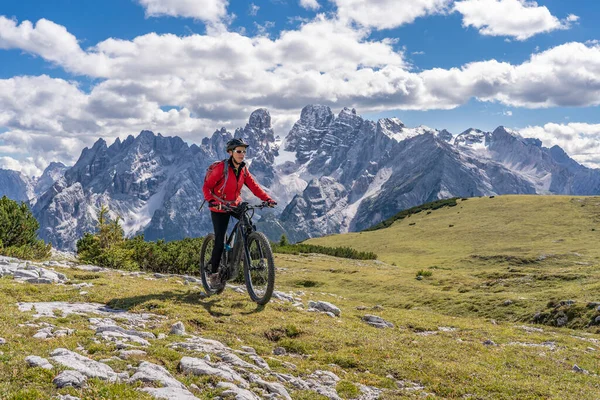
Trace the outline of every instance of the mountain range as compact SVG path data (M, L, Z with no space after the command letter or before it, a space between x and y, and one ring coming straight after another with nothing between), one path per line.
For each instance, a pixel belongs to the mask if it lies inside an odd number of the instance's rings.
M213 161L226 157L225 143L233 137L242 138L250 144L247 161L254 176L280 204L276 209L264 212L256 225L274 241L285 233L294 242L318 236L365 229L404 209L441 198L484 196L502 194L544 194L595 195L600 193L600 170L587 168L574 161L558 146L545 148L539 139L523 138L519 133L501 126L491 132L469 129L457 135L423 126L408 128L398 118L385 118L375 122L362 118L354 109L344 108L336 116L328 106L310 105L304 107L298 120L283 140L273 132L270 114L265 108L252 112L246 126L231 133L222 128L197 144L188 145L180 137L168 137L148 131L108 144L101 138L90 148L84 149L75 165L67 167L59 163L51 163L40 178L28 178L15 171L0 170L0 194L21 201L28 201L40 225L40 237L60 249L74 249L76 240L95 227L97 209L106 204L114 216L120 215L126 235L144 234L146 240L174 240L205 235L213 229L207 209L197 211L202 199L202 185L206 169ZM245 198L253 198L247 191Z

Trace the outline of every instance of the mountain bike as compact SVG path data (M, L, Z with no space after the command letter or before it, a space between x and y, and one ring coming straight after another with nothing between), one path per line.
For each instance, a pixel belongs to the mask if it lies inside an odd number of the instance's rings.
M208 295L220 294L224 290L227 281L240 278L240 265L243 264L243 277L249 295L252 300L260 305L268 303L274 290L275 276L275 269L273 255L269 241L263 233L257 231L252 219L256 209L261 209L269 206L265 203L258 205L250 205L245 201L235 208L225 206L225 210L234 213L238 220L230 235L225 237L225 245L218 270L221 284L215 287L211 286L208 276L211 272L210 261L215 242L215 236L213 232L206 236L201 247L200 266L200 272L202 284Z

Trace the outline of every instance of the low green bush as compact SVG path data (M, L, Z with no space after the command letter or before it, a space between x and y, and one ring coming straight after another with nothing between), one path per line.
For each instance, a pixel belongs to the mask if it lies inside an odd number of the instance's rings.
M77 243L77 252L81 261L108 268L115 268L129 270L142 270L163 273L170 273L189 274L198 273L202 238L188 238L178 241L166 242L162 240L154 242L145 242L143 234L130 239L124 237L119 221L119 217L111 219L107 208L102 206L98 214L98 224L96 233L86 233Z
M426 270L420 269L416 274L417 278L418 276L427 277L431 277L432 275L432 271L430 270Z
M349 247L330 247L300 243L296 244L290 244L282 245L274 242L272 245L273 252L278 253L299 255L297 254L318 253L342 258L366 260L373 260L377 259L377 255L372 252L362 252Z

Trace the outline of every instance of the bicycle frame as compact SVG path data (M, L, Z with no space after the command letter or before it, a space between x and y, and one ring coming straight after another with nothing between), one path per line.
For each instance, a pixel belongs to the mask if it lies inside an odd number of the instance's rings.
M259 205L250 205L245 202L234 208L226 206L222 208L226 211L232 213L238 220L235 224L229 236L225 236L224 250L222 254L218 271L219 275L218 283L213 279L208 268L212 249L216 239L214 234L209 234L202 245L200 270L202 283L208 295L219 294L225 289L227 280L240 278L245 282L248 293L251 299L259 305L267 304L273 293L275 282L275 270L274 259L268 239L263 233L258 232L252 220L255 210L272 206L267 203L263 203ZM243 265L243 278L240 270Z
M224 249L223 255L225 270L224 278L228 280L238 275L240 266L242 250L247 260L251 259L247 241L249 235L257 229L252 222L252 218L254 213L254 209L261 206L250 206L245 202L240 205L243 207L241 213L240 218L233 227L231 234L227 237L226 235L226 246ZM235 239L232 250L228 252L225 248L233 246L230 246ZM248 215L249 210L253 211L252 215Z

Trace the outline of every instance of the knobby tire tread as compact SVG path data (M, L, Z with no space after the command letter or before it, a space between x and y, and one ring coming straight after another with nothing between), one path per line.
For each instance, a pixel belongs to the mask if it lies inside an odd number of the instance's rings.
M247 290L250 297L253 301L260 305L264 305L268 303L273 293L275 282L275 270L273 253L269 241L263 233L255 231L250 234L247 242L249 247L253 240L256 240L259 244L264 253L264 257L267 261L268 274L267 285L263 296L258 296L254 291L252 284L250 271L251 261L246 259L244 255L244 274Z

